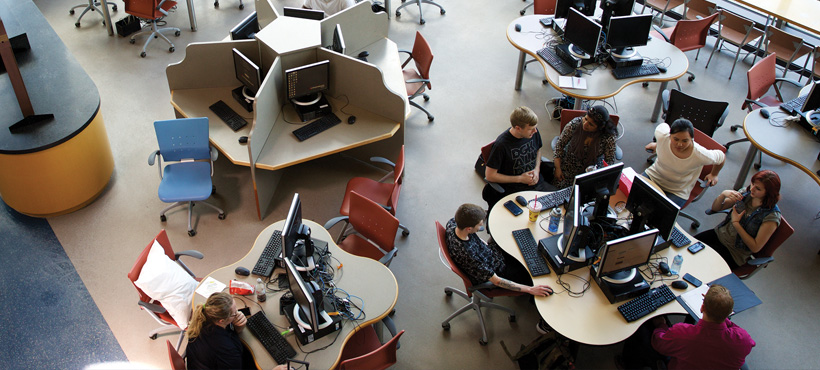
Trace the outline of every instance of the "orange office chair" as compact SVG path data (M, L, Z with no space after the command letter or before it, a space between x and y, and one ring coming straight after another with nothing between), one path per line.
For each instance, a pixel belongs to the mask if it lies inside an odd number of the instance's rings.
M185 370L187 369L185 361L183 357L179 353L173 346L170 341L166 340L167 347L169 356L169 360L171 365L171 370Z
M399 225L399 221L380 205L354 191L349 192L349 215L333 218L324 225L325 229L329 229L341 221L347 221L355 233L340 234L337 243L340 248L352 254L363 257L367 257L378 261L388 266L397 253L395 245L395 238Z
M156 23L168 15L168 10L176 6L176 1L168 0L125 0L125 11L129 14L145 20L151 24L151 28L144 30L132 35L129 41L133 45L136 41L136 36L149 35L143 46L142 51L139 55L144 58L147 54L146 48L153 39L160 37L170 45L169 52L175 52L174 44L161 32L174 31L174 36L178 36L182 33L179 28L169 27L158 29Z
M731 271L741 279L744 280L749 278L762 268L766 268L768 264L774 261L773 254L794 232L793 228L787 221L785 217L781 215L780 223L770 238L760 251L753 253L752 258L743 265ZM720 213L728 214L729 210L714 212L710 208L705 211L708 215Z
M398 7L395 12L395 15L397 18L401 16L400 10L408 5L417 4L419 8L419 23L423 26L426 22L423 17L423 13L422 4L428 4L436 6L440 9L440 14L443 15L446 13L445 9L440 5L432 0L402 0L403 4Z
M341 362L339 366L339 370L347 370L364 369L381 370L386 369L398 362L396 354L398 347L400 337L404 334L404 330L397 333L392 333L393 337L387 342L383 344L380 342L376 332L372 325L370 325L356 332L345 344L340 358Z
M559 134L552 139L551 143L551 147L554 153L560 136L560 134L564 129L567 124L575 118L580 117L586 115L587 111L585 110L563 109L561 111L561 116ZM623 152L621 148L616 145L616 152L615 156L616 160L621 160L623 157ZM610 118L617 127L619 124L619 116L616 114L610 114Z
M712 170L713 165L708 165L703 167L698 179L687 200L680 208L681 210L678 215L692 220L691 228L697 228L701 225L697 219L682 210L688 205L701 199L705 193L705 190L712 186L705 181L706 174L707 176ZM709 150L720 150L726 153L726 148L715 140L695 127L694 132L694 141Z
M709 33L709 30L712 24L718 17L718 13L714 13L704 18L695 20L680 20L674 26L663 29L653 26L654 30L651 35L661 37L684 52L697 49L695 60L698 58L700 49L706 45L706 39ZM695 75L691 72L687 71L689 83L695 79ZM676 81L675 81L680 91L680 84Z
M75 23L75 27L79 28L81 25L81 20L84 15L89 11L96 11L99 15L103 16L103 12L100 10L101 2L98 0L87 0L87 3L80 4L73 7L69 10L69 15L74 15L77 8L84 8L82 12ZM112 1L107 3L107 5L112 7L112 11L116 12L118 9L117 5ZM105 21L103 19L102 23L105 25Z
M785 63L784 71L782 77L786 77L787 72L790 70L791 64L801 58L805 57L805 61L802 70L797 70L798 74L802 76L802 71L807 69L809 59L808 55L812 52L812 48L806 45L800 37L788 33L776 27L769 25L766 29L766 35L764 40L765 50L766 54L776 54L778 59Z
M705 18L717 12L717 7L715 3L707 0L685 0L686 4L686 10L684 14L684 19L689 20L694 20L698 19Z
M526 5L519 13L523 16L528 8L533 7L533 13L538 14L545 15L554 14L556 9L557 0L534 0L533 2Z
M708 68L710 62L715 52L716 51L724 48L726 42L733 45L737 48L733 66L728 77L731 78L743 46L753 42L754 40L758 40L758 47L762 41L763 32L755 28L755 22L751 20L724 9L719 9L718 25L719 33L714 47L708 60L705 68Z
M173 261L180 265L184 270L198 281L194 274L178 257L187 256L199 259L203 259L203 255L199 251L189 250L176 253L173 250L164 228L147 246L141 253L127 276L137 290L139 297L138 304L142 310L148 313L161 326L149 332L149 338L153 340L157 338L158 334L167 332L180 331L178 342L175 348L179 348L184 337L185 333L173 318L163 306L161 302L154 300L133 283L138 279L145 264L154 241L158 242L163 248L166 255Z
M439 246L439 253L443 263L462 279L465 287L464 291L449 286L444 289L446 296L450 297L454 293L470 302L456 311L441 323L443 330L450 330L450 321L461 314L469 310L475 310L478 316L482 336L479 340L480 345L486 345L488 341L483 315L481 312L482 307L502 310L508 313L510 322L516 322L515 312L511 309L493 302L493 297L506 296L517 296L525 294L497 287L488 281L479 285L473 285L470 280L456 265L450 256L446 241L446 236L444 227L436 220L436 227Z
M410 104L426 113L429 121L433 121L434 117L431 113L411 99L422 96L425 101L429 101L429 96L425 93L426 89L432 89L429 74L430 69L434 56L427 40L417 31L412 52L404 50L398 50L410 55L403 63L402 66L408 100ZM415 63L415 68L404 68L412 59Z
M682 5L684 6L684 14L686 9L685 0L644 0L642 10L641 8L641 13L643 13L646 7L650 7L650 11L654 10L660 13L660 24L663 25L663 20L665 15L669 12L678 7Z

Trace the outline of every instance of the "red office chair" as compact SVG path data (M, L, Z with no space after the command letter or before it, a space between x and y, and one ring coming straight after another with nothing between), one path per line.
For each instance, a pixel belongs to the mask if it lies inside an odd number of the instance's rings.
M663 25L663 21L666 13L670 12L674 9L682 5L684 6L684 14L686 9L685 0L643 0L643 6L640 13L643 13L646 7L649 6L650 8L650 13L653 10L658 11L660 15L660 24Z
M125 0L125 11L129 14L145 20L151 25L151 28L144 30L132 35L129 41L133 45L136 41L136 37L147 34L149 35L139 55L144 58L147 54L146 48L153 39L160 37L170 45L169 52L175 52L174 44L161 32L174 31L174 36L178 36L182 33L179 28L169 27L158 29L157 26L158 21L168 15L168 10L176 6L176 1L168 0Z
M386 369L398 362L396 354L398 347L400 337L404 334L404 330L397 333L386 343L382 344L379 340L376 332L372 325L363 328L355 333L345 344L341 356L340 370L370 369L375 370L381 370Z
M162 303L153 299L146 294L138 287L134 284L139 296L139 305L141 309L149 314L161 326L149 332L149 336L152 340L157 338L158 334L177 330L181 331L176 348L180 346L184 337L185 333L162 305ZM195 274L178 258L181 256L190 256L201 260L204 256L198 251L190 250L174 253L164 228L147 246L141 253L131 270L127 275L132 284L138 279L155 240L162 246L167 256L178 264L187 272L198 281L202 279L196 278Z
M411 99L422 96L425 101L429 101L429 96L425 93L426 89L432 89L429 76L429 72L434 56L427 40L417 31L412 52L402 50L398 51L409 54L409 57L403 62L402 66L408 100L410 104L426 113L429 121L433 121L434 117L424 108ZM411 68L403 69L412 59L415 63L415 69Z
M171 370L186 370L186 364L184 359L173 346L170 341L166 340L167 347L169 356L169 360L171 365Z
M519 13L523 16L528 8L533 7L533 13L536 14L547 15L554 14L556 9L557 0L534 0L533 2L527 5Z
M697 219L682 210L688 205L701 199L705 193L705 190L712 186L705 181L706 174L707 176L712 170L713 165L708 165L703 167L698 179L695 185L690 193L689 197L684 205L680 207L681 209L679 216L685 217L693 221L691 225L692 228L697 228L701 225ZM720 150L726 153L726 148L711 137L705 134L696 128L694 130L694 141L709 150Z
M350 202L349 216L336 217L325 224L325 229L329 229L341 221L347 221L356 233L346 234L341 234L337 243L340 248L352 254L363 257L367 257L378 261L388 266L396 254L395 239L399 225L399 221L380 205L354 191L349 192Z
M672 27L661 29L657 26L653 26L654 30L651 34L657 37L661 37L684 52L697 49L695 60L698 58L700 49L706 45L706 40L711 26L718 17L718 12L702 19L692 20L680 20ZM691 72L687 71L689 83L695 79L695 75ZM679 90L681 85L675 80Z
M564 129L567 124L575 118L584 116L588 112L585 110L563 109L561 111L561 118L560 123L559 134L554 137L551 142L551 147L554 152L560 136L560 134ZM621 160L623 157L623 152L621 148L616 145L616 152L615 156L616 160ZM619 125L619 116L616 114L610 114L610 118L616 126Z
M462 272L453 261L449 253L446 241L446 236L444 227L436 220L437 237L438 237L440 257L443 263L462 279L465 287L465 292L452 287L445 287L445 293L449 298L454 293L470 302L456 311L441 323L443 330L450 330L450 321L461 314L469 310L475 310L478 316L482 336L479 340L480 345L486 345L488 341L483 315L481 312L482 307L502 310L508 313L510 322L516 322L515 312L511 309L493 302L493 297L506 296L517 296L525 294L497 287L488 281L479 285L473 285L467 275Z

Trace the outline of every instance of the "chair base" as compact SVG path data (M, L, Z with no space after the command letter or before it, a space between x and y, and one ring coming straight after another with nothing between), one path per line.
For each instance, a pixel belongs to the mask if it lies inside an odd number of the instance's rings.
M401 16L400 10L405 7L414 3L418 5L419 9L419 23L422 25L426 23L423 17L422 3L433 5L440 9L440 14L444 15L446 12L442 6L431 0L410 0L409 2L405 2L405 0L402 0L403 4L396 9L395 14L396 18Z
M175 347L178 351L183 341L186 332L175 325L167 322L161 319L154 313L142 307L140 307L148 313L155 321L161 325L161 326L157 328L150 331L148 335L151 340L157 339L158 335L172 332L179 331L179 337Z
M523 8L519 12L521 16L525 15L527 9L534 6L534 2L528 4ZM527 0L523 0L525 1Z
M240 0L238 8L241 10L245 9L244 8L243 0ZM217 8L219 7L219 2L220 1L216 0L214 2L214 7Z
M510 322L515 322L516 318L515 311L507 307L492 302L492 298L487 297L478 292L473 292L472 298L462 291L452 287L445 287L445 293L447 297L451 296L455 293L470 302L456 311L441 323L443 330L449 330L450 326L449 322L454 318L471 309L476 311L482 333L482 337L478 340L481 345L487 345L488 339L484 319L481 310L482 307L502 310L508 313Z
M75 27L79 27L82 25L80 23L83 16L89 11L96 11L101 17L104 13L98 7L102 5L99 1L95 0L88 0L88 4L80 4L73 7L68 11L70 15L75 15L75 9L85 7L75 23ZM106 4L112 7L112 11L117 12L118 8L116 4L110 2ZM105 25L105 21L103 20L102 24Z
M743 139L739 139L731 141L725 144L724 146L728 152L730 146L737 143L745 142L749 142L749 138L741 138ZM758 154L757 163L754 164L754 169L759 170L762 166L762 152L758 150ZM742 126L738 125L734 125L730 127L732 131L735 131Z
M146 48L153 39L160 37L170 45L169 52L174 52L175 50L174 44L161 32L174 31L174 36L178 36L181 34L181 30L175 27L157 28L157 20L150 20L151 28L149 29L145 29L131 36L129 42L133 45L136 41L136 37L148 34L149 35L143 46L142 50L139 56L143 58L147 56Z
M192 237L196 235L196 231L192 227L192 210L195 203L200 203L209 207L219 212L218 218L222 221L225 217L225 212L221 209L211 204L204 201L195 202L191 201L190 202L182 201L171 205L162 210L160 214L160 220L165 223L166 219L165 213L174 208L183 206L188 205L188 234Z
M413 106L424 112L427 115L428 121L432 122L434 120L434 116L428 111L413 100L409 100L409 103ZM425 101L429 100L429 96L426 94L422 94L424 97Z

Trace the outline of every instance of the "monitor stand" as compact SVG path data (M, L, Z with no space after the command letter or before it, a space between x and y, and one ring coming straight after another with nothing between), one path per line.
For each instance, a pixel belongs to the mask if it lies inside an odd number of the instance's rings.
M609 301L611 303L621 302L641 295L649 291L650 286L639 272L632 274L632 278L623 283L612 283L605 277L599 277L597 273L598 265L593 265L591 268L591 273L594 277L597 284Z
M568 49L572 56L573 56L579 59L590 59L593 57L592 56L584 52L584 51L573 44L569 44Z
M637 271L634 267L631 269L612 274L607 275L602 277L601 279L612 284L624 284L629 282L634 279Z
M342 315L329 316L325 308L319 313L320 327L317 332L313 332L305 322L306 318L299 305L294 303L284 307L284 313L297 339L302 345L306 345L341 329ZM322 307L331 307L327 297L322 303Z
M232 90L232 96L245 110L249 112L253 112L253 102L255 101L255 97L249 95L245 86L240 86Z
M324 95L320 93L318 93L309 98L299 98L290 100L301 121L306 122L332 113L332 109L328 101Z
M567 258L565 259L559 246L561 235L557 235L539 240L538 251L547 261L555 272L559 275L587 266L588 266L591 259L586 259L580 262ZM589 255L594 257L589 249L585 247L585 256Z

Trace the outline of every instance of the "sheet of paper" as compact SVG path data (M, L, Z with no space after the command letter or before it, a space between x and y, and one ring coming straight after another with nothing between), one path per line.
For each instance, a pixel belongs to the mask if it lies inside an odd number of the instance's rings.
M559 76L559 87L575 89L579 89L583 90L587 88L587 84L586 79L581 77L567 76Z
M196 293L206 298L210 297L211 294L224 290L227 285L209 276L202 282L196 290Z
M702 314L700 311L703 301L703 295L708 291L709 287L707 284L704 284L699 287L695 289L691 290L680 295L681 298L684 302L690 309L690 311L696 315L698 319L702 319Z

